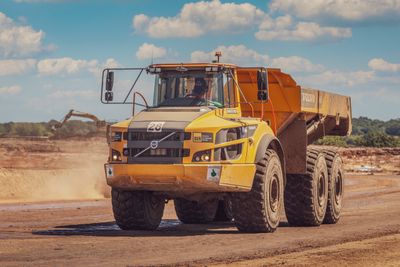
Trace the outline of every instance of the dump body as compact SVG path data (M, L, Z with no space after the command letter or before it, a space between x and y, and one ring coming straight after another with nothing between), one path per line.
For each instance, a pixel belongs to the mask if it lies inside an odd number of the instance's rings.
M251 104L242 104L241 110L243 116L252 116L259 117L268 122L284 147L288 173L304 173L306 166L306 147L310 144L322 137L328 135L335 135L344 136L350 134L351 128L351 101L350 97L308 88L303 88L297 84L295 80L289 75L280 71L279 69L268 69L269 99L263 103L257 100L257 68L237 68L238 83L243 93L240 103L253 103Z

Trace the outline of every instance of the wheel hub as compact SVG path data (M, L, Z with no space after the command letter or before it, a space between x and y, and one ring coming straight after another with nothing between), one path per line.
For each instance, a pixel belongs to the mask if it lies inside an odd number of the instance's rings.
M279 198L280 191L278 179L277 175L273 175L273 176L270 183L269 198L270 207L273 212L275 212L278 210Z
M338 173L338 174L335 178L335 201L338 205L339 204L342 194L343 190L343 186L342 177L340 173Z
M322 172L318 179L317 191L318 199L318 205L322 207L324 203L324 198L325 186L325 178L323 173Z

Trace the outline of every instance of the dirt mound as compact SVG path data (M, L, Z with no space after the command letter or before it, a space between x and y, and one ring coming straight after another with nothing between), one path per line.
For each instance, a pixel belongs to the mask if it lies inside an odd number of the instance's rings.
M54 170L20 170L0 169L0 202L21 201L63 200L72 199L94 199L103 198L108 195L101 168L97 168L94 164L91 168L78 169Z
M103 165L107 157L107 148L104 139L99 139L83 141L41 141L6 139L0 140L0 178L0 202L29 201L103 198L109 196L109 189L105 182L103 170Z
M342 155L343 156L347 157L368 156L399 156L400 154L400 148L346 148L344 149L343 148L339 149L339 151Z
M342 156L344 160L345 166L346 171L351 172L365 172L372 173L376 172L393 173L395 174L400 173L400 148L361 148L339 148L338 151Z
M60 152L61 150L59 146L54 142L47 141L39 142L23 142L13 139L7 139L7 141L3 140L0 141L0 150L2 150L6 152L16 152L39 153L43 153Z

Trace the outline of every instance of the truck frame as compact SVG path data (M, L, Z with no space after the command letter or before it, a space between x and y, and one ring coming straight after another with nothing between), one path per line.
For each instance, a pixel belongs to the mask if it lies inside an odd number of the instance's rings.
M108 130L109 158L105 166L106 181L112 188L112 201L114 218L121 229L154 230L160 225L166 201L173 200L178 218L184 223L209 223L213 221L233 221L239 230L245 232L272 232L277 229L280 219L280 211L284 208L289 224L300 226L317 226L323 223L336 223L340 218L343 196L344 175L341 158L335 151L312 146L313 142L326 135L349 135L351 130L351 101L349 97L299 86L293 78L279 69L260 67L241 67L231 64L215 62L207 63L153 64L146 68L136 69L155 76L155 87L153 105L143 104L144 109L128 119L112 125ZM105 69L103 73L101 94L103 103L113 104L114 69ZM136 96L141 94L132 92L137 79L123 102L132 95L131 105L136 106ZM200 101L192 93L200 90L201 84L207 88Z

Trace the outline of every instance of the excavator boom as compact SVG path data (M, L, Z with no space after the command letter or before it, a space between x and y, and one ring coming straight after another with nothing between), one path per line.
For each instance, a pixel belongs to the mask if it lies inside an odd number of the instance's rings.
M75 117L86 118L91 120L94 121L97 128L101 128L106 126L108 124L104 121L106 120L101 120L96 116L92 114L78 111L71 109L64 117L64 118L52 127L52 131L54 132L56 131L64 125L70 118Z

